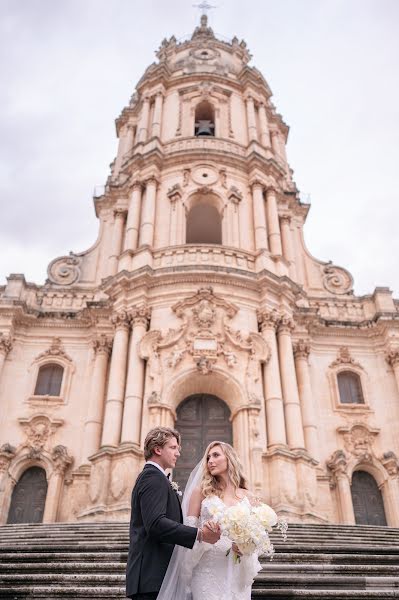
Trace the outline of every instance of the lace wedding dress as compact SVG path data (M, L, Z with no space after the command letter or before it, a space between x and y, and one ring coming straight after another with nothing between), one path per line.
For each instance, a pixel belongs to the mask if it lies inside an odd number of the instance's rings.
M261 568L257 555L245 556L241 557L240 563L235 563L233 559L233 553L226 554L231 547L231 543L226 537L222 537L215 545L196 542L192 550L185 553L184 562L182 566L183 576L191 589L192 600L251 600L251 587L255 576ZM202 525L205 521L213 519L209 509L211 504L220 503L220 510L224 511L227 507L219 497L209 496L202 501L200 519L191 516L185 517L185 524L193 526ZM246 496L241 502L249 502Z

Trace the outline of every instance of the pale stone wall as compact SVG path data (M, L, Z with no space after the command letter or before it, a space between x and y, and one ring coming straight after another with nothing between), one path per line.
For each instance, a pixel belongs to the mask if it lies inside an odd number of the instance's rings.
M28 466L44 467L49 483L44 516L45 521L128 519L131 487L143 463L142 445L147 430L157 424L174 425L179 404L194 393L219 396L230 408L234 442L253 486L281 513L295 521L355 523L350 480L355 469L370 472L381 490L388 525L399 526L399 357L398 304L386 288L377 288L371 296L357 297L352 292L352 277L346 270L313 258L304 246L303 227L310 206L301 203L284 151L288 129L270 101L271 91L260 73L248 65L249 55L244 43L217 41L204 20L191 39L179 45L173 38L163 43L158 53L159 62L146 71L131 101L117 120L119 150L103 193L93 200L100 226L98 240L88 251L56 259L49 265L49 281L44 287L26 283L22 275L12 275L0 290L0 516L5 523L15 485ZM222 221L222 244L186 244L186 221L191 207L206 203L215 207ZM59 397L34 397L38 368L52 361L65 368ZM353 405L340 404L336 375L346 369L360 375L365 403ZM195 106L205 98L215 109L216 137L194 137Z

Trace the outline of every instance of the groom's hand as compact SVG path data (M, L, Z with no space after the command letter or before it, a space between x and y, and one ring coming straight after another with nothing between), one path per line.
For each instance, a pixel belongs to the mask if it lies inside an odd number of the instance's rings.
M221 531L220 533L220 528L217 524L210 522L206 522L203 527L203 533L202 540L207 543L214 544L220 539Z

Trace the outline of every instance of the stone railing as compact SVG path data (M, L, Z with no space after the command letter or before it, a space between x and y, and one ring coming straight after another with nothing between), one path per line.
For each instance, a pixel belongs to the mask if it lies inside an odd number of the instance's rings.
M255 271L255 258L252 253L228 247L209 245L184 245L155 250L153 254L153 269L191 265L206 266L210 265L226 267L251 271Z
M187 138L182 138L168 143L164 145L164 150L165 154L169 154L179 152L184 152L200 150L203 151L213 151L234 154L244 158L246 154L246 149L242 146L232 141L215 137L189 137Z

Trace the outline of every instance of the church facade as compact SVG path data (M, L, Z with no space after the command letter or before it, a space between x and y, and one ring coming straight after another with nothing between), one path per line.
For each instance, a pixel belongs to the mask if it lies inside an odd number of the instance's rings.
M229 43L216 38L204 15L190 40L178 43L174 37L162 42L155 62L147 69L129 103L115 122L120 145L104 189L93 198L100 236L89 250L54 259L48 267L48 280L41 286L26 282L23 275L10 275L0 291L0 522L30 522L128 520L131 488L144 463L142 448L146 432L155 425L177 426L183 437L182 454L173 478L183 484L210 440L230 441L239 453L252 488L279 512L294 522L399 525L399 303L387 288L377 288L370 296L355 296L352 277L346 269L315 259L305 247L303 229L309 206L301 202L285 152L288 128L271 101L271 90L260 72L248 64L251 58L245 43L235 38Z

